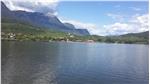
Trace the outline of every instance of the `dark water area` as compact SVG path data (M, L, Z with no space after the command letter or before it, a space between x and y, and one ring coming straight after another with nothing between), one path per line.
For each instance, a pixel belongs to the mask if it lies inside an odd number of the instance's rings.
M148 71L149 53L149 49L148 45L128 44L116 44L94 43L76 43L50 42L52 43L44 42L24 42L6 41L2 41L2 54L1 58L2 62L2 68L1 72L2 76L1 78L2 84L148 84L149 70Z

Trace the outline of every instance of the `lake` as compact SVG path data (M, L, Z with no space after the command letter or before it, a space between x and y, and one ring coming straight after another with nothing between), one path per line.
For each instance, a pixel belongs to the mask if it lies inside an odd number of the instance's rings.
M148 84L149 70L148 72L149 53L149 49L148 45L136 44L117 44L95 43L80 43L52 42L24 42L6 41L2 41L2 61L2 71L1 69L2 77L2 84Z

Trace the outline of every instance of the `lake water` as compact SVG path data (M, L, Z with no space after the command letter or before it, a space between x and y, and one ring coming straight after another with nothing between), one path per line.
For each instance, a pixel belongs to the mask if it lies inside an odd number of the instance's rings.
M149 78L148 66L149 56L148 58L149 49L148 45L128 44L116 44L94 43L76 43L50 42L52 43L44 42L15 42L2 41L2 84L148 84L148 76Z

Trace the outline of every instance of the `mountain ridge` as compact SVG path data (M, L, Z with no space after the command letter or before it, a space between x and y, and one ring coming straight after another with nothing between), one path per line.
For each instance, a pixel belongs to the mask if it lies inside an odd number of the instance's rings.
M12 11L8 9L10 8L6 8L8 7L1 1L1 8L2 12L1 17L3 18L2 21L3 23L3 19L8 18L14 20L22 21L23 23L23 21L27 23L29 23L33 25L38 27L42 27L53 30L58 31L70 33L78 35L90 35L88 31L86 32L85 33L85 29L77 29L74 27L75 28L70 28L63 23L55 16L47 16L42 13L36 12L30 12L18 10L16 11Z
M119 36L126 37L131 36L140 37L149 38L149 31L143 31L145 32L134 33L130 33L121 35Z

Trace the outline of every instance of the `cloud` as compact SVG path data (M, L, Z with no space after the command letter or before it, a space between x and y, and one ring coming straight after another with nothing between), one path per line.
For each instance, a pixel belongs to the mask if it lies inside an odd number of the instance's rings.
M132 30L131 29L130 27L129 29L129 25L125 23L113 23L115 24L105 25L104 26L106 29L107 34L110 35L118 35L127 33Z
M107 13L107 16L111 17L113 20L122 21L124 20L124 16L119 14Z
M143 9L136 7L130 7L132 10L137 11L141 11Z
M141 15L137 16L139 15L133 16L132 17L129 21L125 23L126 22L123 23L117 22L113 24L108 25L104 25L105 31L108 35L117 35L131 33L135 33L147 31L149 30L148 19L148 14L143 14L145 15Z
M96 24L90 23L86 23L74 20L70 20L60 17L58 18L64 23L70 23L74 25L77 29L87 29L88 30L90 34L95 35L104 35L102 33L104 32L101 31L101 27L100 29Z
M77 28L83 29L87 29L90 33L90 34L95 35L99 35L103 36L108 35L118 35L130 33L135 33L147 31L149 30L148 19L148 14L138 15L140 14L136 14L132 16L131 16L129 20L125 22L119 22L119 21L112 24L104 25L101 27L95 24L89 23L85 23L78 21L73 20L69 20L62 18L60 18L61 21L65 23L68 22L66 23L70 23L72 24Z
M56 8L58 4L58 1L56 0L26 0L22 1L14 0L2 0L10 10L22 10L32 12L40 12L45 14L49 14L56 15L57 13Z

